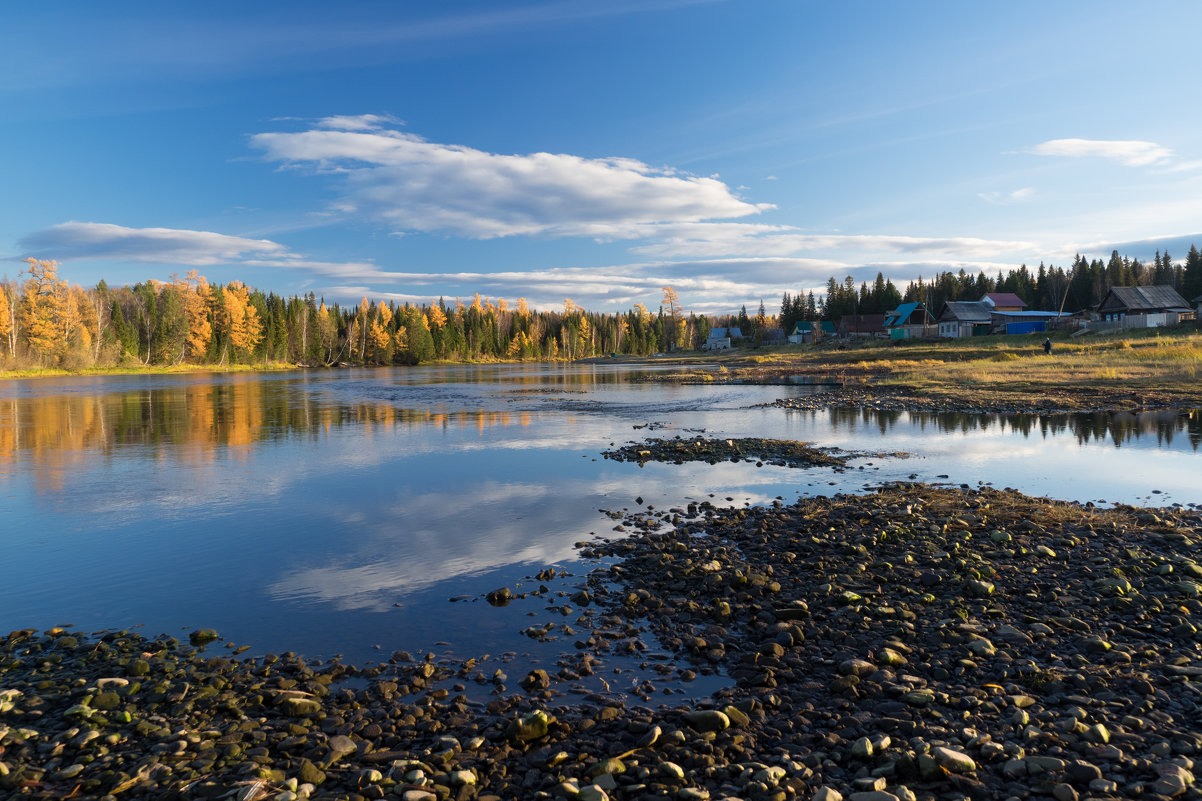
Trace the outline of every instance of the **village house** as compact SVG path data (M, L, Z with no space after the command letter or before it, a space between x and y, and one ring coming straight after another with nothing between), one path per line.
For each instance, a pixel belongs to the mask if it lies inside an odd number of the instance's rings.
M983 301L946 301L938 319L938 336L948 338L960 338L991 333L993 307L989 302Z
M1097 307L1097 319L1089 324L1090 330L1102 330L1155 327L1178 324L1183 321L1195 319L1197 312L1173 287L1165 285L1154 286L1112 287Z
M895 340L926 337L933 337L938 335L938 328L932 316L921 302L913 302L900 305L897 309L885 313L884 327L888 330L890 338Z
M758 335L760 345L773 347L785 345L787 341L785 333L781 328L775 327L762 329Z
M885 316L881 314L857 314L855 315L843 315L840 319L838 327L838 335L844 337L868 337L885 336L884 323Z
M992 310L1000 312L1021 312L1026 309L1028 305L1014 293L987 293L981 298L981 302L988 304Z
M739 328L735 327L728 328L724 327L711 328L706 340L702 346L702 350L723 350L732 348L732 343L742 338L742 334Z
M1073 315L1060 312L1029 310L1026 303L1013 293L988 293L979 301L947 301L938 318L939 337L955 338L993 334L1026 334L1046 331L1051 326L1073 317Z
M1076 315L1068 312L1061 312L1030 310L1025 310L1020 312L996 311L992 312L992 332L1013 335L1036 333L1042 333L1053 327L1063 327L1075 324Z
M818 341L827 336L834 336L836 332L833 323L826 321L797 321L793 331L788 338L790 344L811 344Z

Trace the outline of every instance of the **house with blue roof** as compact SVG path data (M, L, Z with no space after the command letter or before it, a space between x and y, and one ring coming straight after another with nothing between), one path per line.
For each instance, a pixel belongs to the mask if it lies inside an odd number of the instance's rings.
M921 302L913 302L900 305L897 309L885 313L884 327L889 333L890 339L897 339L919 338L927 336L937 336L938 328L933 317Z
M716 327L710 329L707 339L702 345L702 350L720 350L731 349L734 342L743 338L740 328L734 327Z
M825 337L837 335L832 321L797 321L793 330L788 337L789 344L808 344L816 342Z

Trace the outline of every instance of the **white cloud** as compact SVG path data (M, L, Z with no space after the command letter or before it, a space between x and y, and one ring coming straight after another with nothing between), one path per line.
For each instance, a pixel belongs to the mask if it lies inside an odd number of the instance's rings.
M992 204L1005 204L1021 202L1035 195L1035 189L1031 187L1024 187L1008 192L999 192L995 191L978 193L978 197Z
M324 118L317 123L318 127L329 129L355 131L363 131L376 130L388 125L395 125L404 124L400 120L390 115L364 114L360 115L337 115Z
M1036 246L1029 242L962 237L926 237L877 235L804 234L791 227L733 223L699 223L687 225L657 226L655 231L657 242L632 248L633 252L646 256L665 258L736 256L786 256L820 252L841 252L843 259L852 254L893 253L950 255L965 258L987 257L1032 249Z
M19 245L24 255L65 261L76 259L97 259L202 266L236 261L248 255L287 257L287 248L270 240L245 238L204 231L162 228L131 228L112 224L69 221L34 232L21 239Z
M1177 163L1166 167L1161 171L1170 173L1187 172L1202 170L1202 160L1193 160Z
M474 238L532 235L631 238L648 225L744 217L773 207L768 204L750 204L735 196L726 184L712 177L691 176L626 158L587 158L566 154L500 155L464 146L430 142L418 136L382 127L387 119L368 115L324 119L313 129L296 133L263 133L252 136L251 145L264 151L269 160L339 176L345 193L334 206L344 213L364 215L401 231L439 232Z
M1067 138L1046 141L1031 148L1028 152L1037 155L1075 157L1097 157L1115 160L1127 166L1160 166L1170 163L1174 158L1173 150L1153 142L1137 140L1094 140L1075 138Z
M458 297L467 303L475 292L492 299L525 297L531 307L540 310L559 310L565 297L592 311L625 311L640 302L655 310L662 297L662 287L669 284L677 290L687 311L698 313L729 313L761 299L773 307L784 293L812 291L821 295L830 276L840 281L849 274L856 283L871 282L879 271L901 288L919 275L929 278L942 271L996 274L1016 267L1016 262L946 259L851 262L829 259L774 257L770 258L733 258L670 262L644 262L593 267L493 273L396 273L380 271L360 276L362 283L340 283L321 287L319 293L328 299L355 304L362 297L419 304ZM398 292L380 291L391 283L398 285Z

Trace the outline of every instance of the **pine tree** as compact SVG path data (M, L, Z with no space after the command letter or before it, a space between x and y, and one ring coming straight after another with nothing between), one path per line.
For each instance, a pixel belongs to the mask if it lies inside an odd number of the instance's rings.
M1192 243L1186 259L1182 277L1182 293L1186 300L1192 302L1202 294L1202 255Z

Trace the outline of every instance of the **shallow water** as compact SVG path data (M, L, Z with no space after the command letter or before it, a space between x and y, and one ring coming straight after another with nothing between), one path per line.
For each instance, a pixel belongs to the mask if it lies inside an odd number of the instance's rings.
M570 634L544 645L519 634L535 622L556 618L566 592L594 565L577 562L574 543L616 534L605 510L679 506L693 499L735 505L861 489L894 479L990 485L1063 499L1156 505L1202 503L1202 411L1121 415L997 416L783 410L764 404L822 388L781 386L681 386L633 382L644 371L601 365L559 367L541 365L323 371L263 375L119 377L0 382L0 542L5 578L0 584L0 629L71 624L85 630L144 626L148 635L209 626L255 653L291 650L315 656L341 654L354 663L381 660L397 648L467 656L519 652L536 661L570 648ZM796 439L863 452L909 452L910 458L863 456L846 472L781 468L744 463L639 465L607 461L599 454L613 443L697 433ZM535 589L534 573L551 564L572 574L546 583L551 592L500 608L488 607L480 595L498 586Z

